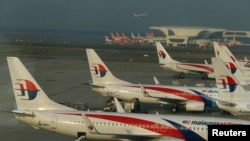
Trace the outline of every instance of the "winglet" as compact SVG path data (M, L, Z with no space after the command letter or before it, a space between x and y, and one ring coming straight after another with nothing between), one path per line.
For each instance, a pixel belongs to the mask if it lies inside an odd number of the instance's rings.
M87 127L89 132L95 134L100 134L96 129L94 126L87 117L86 114L82 114L83 118L85 122L86 126Z
M123 107L122 107L120 103L116 97L113 98L115 103L117 112L121 113L125 113L125 111Z
M208 64L207 60L204 60L205 64Z
M139 84L143 94L145 97L150 97L150 96L146 90L141 83Z
M157 78L154 76L153 78L155 82L156 85L161 85Z

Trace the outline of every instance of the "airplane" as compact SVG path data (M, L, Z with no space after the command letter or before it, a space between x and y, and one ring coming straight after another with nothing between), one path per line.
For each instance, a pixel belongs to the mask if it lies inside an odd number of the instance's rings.
M244 68L246 67L243 67L249 64L250 64L250 61L246 58L248 57L244 57L244 59L236 59L236 58L233 54L228 48L227 46L219 44L220 43L214 42L213 43L215 54L216 57L220 56L221 57L225 57L225 58L222 58L224 61L225 59L226 58L225 55L229 55L227 56L230 57L232 61L240 65L238 66L242 68L245 69L249 69L248 67Z
M154 140L161 141L165 140L180 141L195 141L193 140L203 141L208 140L208 125L250 125L250 121L232 118L218 117L211 116L207 117L203 116L173 115L145 114L118 112L86 111L74 109L58 103L49 98L38 83L23 64L18 57L8 57L7 59L16 105L16 109L12 110L14 117L18 120L27 124L36 129L41 129L68 136L75 138L80 141L87 140L141 140L150 141Z
M117 44L124 45L126 42L126 40L122 37L118 34L120 33L113 34L115 33L110 33L111 37L111 41L115 44Z
M111 39L110 40L108 36L105 36L105 44L114 44L114 43Z
M229 70L230 68L231 73L237 78L241 85L249 85L250 83L250 68L245 66L244 67L245 63L244 62L240 63L239 62L226 46L222 45L220 45L216 42L213 42L214 52L215 50L215 56L216 58L220 58L226 65Z
M168 53L165 49L160 42L156 42L157 53L160 67L163 67L164 69L173 71L179 73L175 76L180 79L185 77L185 74L200 74L202 79L206 79L210 78L214 79L214 72L213 67L209 64L203 63L205 64L193 63L183 63L179 61L173 59Z
M220 58L217 58L213 57L212 60L212 65L214 66L216 78L216 85L218 89L219 95L219 100L216 101L216 103L220 109L227 111L236 116L241 115L250 115L250 91L245 90L238 80L237 79L228 69L224 63Z
M147 13L137 13L139 14L133 13L134 17L138 17L147 16Z
M224 41L220 41L219 44L222 45L226 46L227 47L232 47L237 45L241 45L241 43L237 41L236 42L236 37L234 36L231 40L226 38L224 38Z
M202 49L205 49L211 45L211 40L207 39L197 39L189 41L189 44L192 44L197 46Z
M134 33L131 32L130 42L134 44L137 44L135 43L139 44L143 43L144 39L144 37L143 37L138 33L137 37L136 35L135 37Z
M218 95L217 88L209 87L190 87L159 85L151 85L135 84L120 79L114 76L110 70L101 59L95 51L94 49L87 48L86 52L88 60L90 72L92 80L90 81L90 85L93 91L97 92L105 96L116 97L124 101L129 102L137 100L142 103L159 104L169 104L173 105L172 112L178 112L178 106L183 105L186 111L204 111L206 107L217 108L213 106L216 106L215 101Z

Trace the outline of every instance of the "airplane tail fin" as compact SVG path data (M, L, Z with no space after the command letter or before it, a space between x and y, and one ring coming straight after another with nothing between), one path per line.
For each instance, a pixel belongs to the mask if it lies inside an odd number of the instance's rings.
M171 58L171 57L167 52L160 42L156 42L157 56L158 54L159 64L175 63L179 62L175 60Z
M57 110L61 109L66 110L73 110L73 109L55 102L49 99L43 90L33 77L26 68L23 64L18 57L7 57L7 60L13 89L16 102L17 110Z
M212 57L212 64L214 68L217 88L218 88L219 95L219 99L222 101L232 102L233 101L238 100L242 100L248 97L246 92L244 88L241 86L239 82L227 68L223 61L219 58L216 58Z
M133 34L131 31L131 37L134 38L135 38L134 32Z
M225 53L234 61L236 61L236 59L234 55L232 53L228 48L228 47L224 45L219 45L217 42L213 42L214 49L216 57L219 56L224 56L225 54Z
M117 78L113 75L109 69L104 63L95 51L94 49L86 49L87 56L88 60L89 66L90 71L93 84L91 85L102 86L104 84L132 84L130 83Z
M233 75L243 84L244 82L240 80L243 78L245 79L246 75L246 73L241 69L244 68L241 64L238 63L235 57L228 48L229 47L223 46L225 45L220 45L216 42L213 43L215 54L216 57L221 59Z

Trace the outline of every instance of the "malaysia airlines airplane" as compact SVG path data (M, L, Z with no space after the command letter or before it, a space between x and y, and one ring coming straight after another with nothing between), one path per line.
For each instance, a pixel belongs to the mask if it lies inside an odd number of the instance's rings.
M237 59L228 48L227 46L218 44L217 42L213 42L214 49L216 57L218 56L222 56L221 53L221 52L224 53L224 52L228 54L231 59L235 62L239 63L241 67L246 65L250 64L250 60L247 59L247 57L244 57L244 59Z
M70 108L53 101L49 98L33 77L22 63L17 57L7 57L7 60L15 99L17 107L12 112L16 119L21 121L31 126L36 129L42 129L72 137L73 138L78 138L77 140L128 140L162 141L166 140L177 141L204 141L208 140L208 125L250 125L250 121L231 118L198 116L168 115L146 114L107 112L83 111Z
M111 39L110 40L108 36L105 36L105 44L114 44L114 43Z
M170 71L178 72L177 78L184 78L185 76L185 74L200 74L202 79L213 78L214 80L214 72L213 68L210 64L188 63L183 63L179 61L172 59L172 58L167 52L160 42L156 42L157 53L159 61L160 66L167 70L172 70Z
M233 75L237 78L241 85L249 85L250 83L250 68L245 66L244 66L243 62L242 64L239 63L232 53L228 49L228 47L222 45L221 47L217 42L213 42L214 52L215 50L215 55L216 57L221 59L226 65Z
M143 37L138 33L137 37L136 35L135 37L134 33L131 33L130 42L133 43L140 43L138 44L143 43L144 39L144 37Z
M178 106L183 105L186 111L204 111L206 107L216 107L215 101L218 95L217 88L209 87L196 87L178 86L156 85L152 85L134 84L120 79L114 76L108 67L104 63L98 55L93 49L86 49L90 72L92 80L91 85L92 90L100 93L105 96L116 97L121 100L130 102L136 100L140 100L138 101L142 103L161 104L169 104L173 105L172 111L175 112L178 110Z
M212 58L212 65L214 66L216 78L216 84L218 88L219 96L219 100L217 101L216 102L219 108L223 110L227 111L233 114L234 115L250 115L250 92L245 90L240 84L236 77L230 72L224 63L220 58Z
M115 33L110 33L111 37L111 39L109 40L111 40L113 44L118 44L123 45L128 42L126 40L126 39L120 36L119 33L113 34Z

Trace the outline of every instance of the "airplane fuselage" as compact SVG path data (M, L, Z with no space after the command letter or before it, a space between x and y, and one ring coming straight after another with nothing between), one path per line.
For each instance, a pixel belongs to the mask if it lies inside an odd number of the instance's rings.
M203 140L207 140L208 129L208 125L212 125L233 124L250 124L250 121L244 121L237 119L231 119L211 117L180 116L176 115L152 115L124 113L102 112L71 111L62 111L64 110L56 111L32 111L35 116L33 117L21 115L16 115L15 118L30 125L36 128L46 129L47 130L65 135L74 137L78 137L80 135L85 136L85 139L115 140L120 139L141 139L143 136L146 139L150 139L154 138L157 140L161 140L166 138L176 140L182 140L191 141L197 140L201 141Z
M143 89L142 89L140 85L130 84L132 85L106 85L102 88L91 87L93 88L91 89L106 96L115 97L119 99L127 101L131 101L135 99L138 99L140 103L161 104L181 104L186 103L186 104L191 101L193 105L196 101L197 103L195 104L202 106L199 104L206 103L202 105L204 109L204 105L208 107L216 107L216 106L215 102L218 97L218 93L217 88L203 87L195 87L173 86L151 85L142 85ZM193 111L192 110L196 111L194 107L189 110ZM145 92L143 91L144 88Z
M88 131L82 116L83 111L33 111L35 115L35 117L20 115L15 115L16 119L28 124L37 129L44 129L53 132L76 138L80 136L85 136L85 138L90 139L95 139L114 140L111 135L105 135L91 134L87 133Z
M188 63L179 63L173 62L175 63L169 63L163 64L161 65L160 63L160 67L165 68L163 69L168 70L176 72L182 74L197 74L195 75L200 74L207 75L208 78L215 78L214 71L213 73L213 69L210 65L206 64L202 64Z
M240 100L236 101L232 102L234 103L221 102L217 102L218 107L223 110L230 112L232 114L237 116L238 115L250 115L250 104L249 100Z

